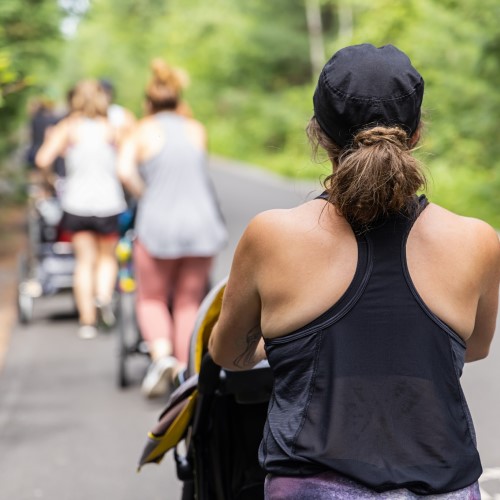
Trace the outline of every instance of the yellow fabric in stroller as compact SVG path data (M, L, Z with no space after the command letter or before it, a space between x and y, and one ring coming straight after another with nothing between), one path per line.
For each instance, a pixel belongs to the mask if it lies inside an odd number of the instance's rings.
M191 348L188 372L190 376L170 397L166 407L160 417L158 424L150 431L138 465L138 471L146 463L160 463L166 453L177 445L184 437L193 415L198 394L197 382L203 356L207 352L209 337L220 313L223 295L227 281L227 277L212 288L205 298L200 306L191 341Z
M171 412L167 411L164 415L164 419L168 421L165 426L166 428L163 434L159 435L152 431L148 433L148 437L138 466L138 472L144 464L151 463L160 463L166 453L180 442L184 435L192 417L198 393L196 389L186 400L180 402L176 405L172 406ZM177 413L172 422L171 413ZM159 425L163 422L161 418Z

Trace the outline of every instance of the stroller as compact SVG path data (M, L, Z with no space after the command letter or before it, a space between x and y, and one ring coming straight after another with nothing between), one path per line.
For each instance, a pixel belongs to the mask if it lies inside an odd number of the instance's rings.
M182 500L258 500L264 498L264 482L265 474L258 464L257 455L267 413L268 404L273 385L273 376L266 360L247 371L235 372L222 369L214 363L207 352L208 340L219 313L226 280L223 280L212 289L201 304L192 337L187 379L171 396L157 424L150 433L139 462L139 469L146 463L159 463L167 452L172 448L178 477L183 483Z
M72 290L75 261L71 243L60 230L59 226L62 216L62 210L58 199L55 195L43 198L30 200L27 225L27 235L28 241L27 250L20 255L18 263L18 278L17 309L19 323L28 324L33 319L34 303L35 299L44 296Z
M127 210L120 218L120 232L121 236L116 248L116 254L119 266L116 290L117 335L118 345L118 363L117 384L120 389L126 388L131 382L128 366L128 362L131 357L144 356L149 358L149 350L140 333L135 312L136 288L132 262L133 242L135 235L133 227L133 220L135 212L135 206Z

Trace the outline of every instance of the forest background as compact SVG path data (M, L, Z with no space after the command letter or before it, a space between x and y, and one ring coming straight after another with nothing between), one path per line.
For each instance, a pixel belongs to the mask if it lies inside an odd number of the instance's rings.
M312 95L320 68L335 50L350 44L368 42L378 46L391 43L405 51L425 78L424 118L426 131L418 155L429 169L429 198L461 214L480 217L500 229L500 143L499 139L500 93L497 86L500 81L500 4L499 0L258 0L5 0L0 1L0 176L19 180L27 172L14 169L9 159L25 138L28 103L35 96L45 96L63 105L67 90L83 76L112 79L117 91L117 101L142 116L143 94L152 58L159 56L187 71L192 82L184 94L196 117L207 125L212 153L243 161L292 177L318 179L328 174L329 164L313 162L304 130L312 112Z

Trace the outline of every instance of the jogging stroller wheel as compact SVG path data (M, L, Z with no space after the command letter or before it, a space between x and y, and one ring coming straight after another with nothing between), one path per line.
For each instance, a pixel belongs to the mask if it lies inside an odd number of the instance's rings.
M119 388L124 388L130 385L130 378L128 374L127 366L129 357L136 354L148 354L141 349L142 344L136 317L135 312L135 293L131 292L120 292L117 297L116 314L116 326L118 346L118 365L117 382Z
M18 294L17 301L18 319L21 324L27 324L31 321L33 317L34 302L34 298L19 291Z
M128 352L127 351L124 335L123 325L119 324L118 327L119 350L118 353L118 375L117 379L118 387L123 389L129 385L129 381L127 375L127 369L126 365Z
M127 375L126 363L128 354L127 335L127 329L130 328L130 319L131 313L130 308L134 306L131 303L129 294L120 293L118 297L117 306L117 326L118 348L118 366L117 381L119 388L124 388L129 385L129 381Z
M29 265L27 255L23 253L20 256L18 262L18 279L17 304L17 309L18 321L22 324L27 324L33 319L34 300L33 296L26 293L26 284L29 279Z
M181 500L195 500L195 487L194 480L190 480L183 482Z
M118 380L118 386L121 388L126 388L129 384L129 382L126 371L126 361L125 355L121 354L120 353L119 360L118 377L117 382Z

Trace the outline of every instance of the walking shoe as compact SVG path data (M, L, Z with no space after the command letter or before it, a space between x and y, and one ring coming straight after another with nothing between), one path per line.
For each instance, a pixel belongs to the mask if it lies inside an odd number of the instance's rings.
M148 369L145 377L142 383L142 391L145 396L149 398L152 398L164 395L171 390L173 373L177 365L177 359L172 356L167 356L151 363Z
M113 305L111 302L105 303L99 302L101 301L96 301L96 305L100 322L104 326L107 328L111 328L115 325L116 321L115 312L114 314Z
M92 325L82 325L79 327L78 334L79 338L86 340L92 339L96 337L98 332L97 331L96 327Z

